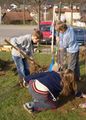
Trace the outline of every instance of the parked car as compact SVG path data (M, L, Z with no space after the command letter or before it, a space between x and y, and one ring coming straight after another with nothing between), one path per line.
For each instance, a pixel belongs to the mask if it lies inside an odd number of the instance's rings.
M49 36L52 36L51 28L52 22L50 21L43 21L41 22L40 23L40 29L43 34L43 38L40 43L43 44L48 44L46 45L51 44L52 37ZM54 38L54 42L55 44L55 40Z
M86 44L86 29L82 28L74 28L74 31L76 35L77 41L79 44L79 45L83 45Z

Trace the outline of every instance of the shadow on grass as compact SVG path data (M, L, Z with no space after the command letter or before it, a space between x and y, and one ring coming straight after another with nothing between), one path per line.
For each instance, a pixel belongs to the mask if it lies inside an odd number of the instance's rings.
M13 61L7 60L8 61L0 59L0 66L1 70L5 70L4 71L11 69L11 65L13 64Z
M14 75L17 75L17 70L13 61L7 60L8 61L0 59L0 71L4 71L5 72L9 70L12 70L14 73Z
M58 107L61 107L68 103L68 101L72 101L71 102L75 99L75 95L73 94L69 96L60 96L59 100L58 101Z
M78 89L79 91L84 92L86 93L86 76L84 75L80 77L82 78L81 81L77 81Z

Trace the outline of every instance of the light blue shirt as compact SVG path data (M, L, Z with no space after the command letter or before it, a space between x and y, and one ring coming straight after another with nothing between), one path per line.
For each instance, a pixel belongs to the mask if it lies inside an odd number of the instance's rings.
M59 48L64 48L63 45L63 35L60 31L59 36L60 39L59 44Z
M63 37L63 47L66 48L67 52L71 53L75 53L79 51L79 46L76 39L76 36L72 27L68 27L66 31L64 32Z

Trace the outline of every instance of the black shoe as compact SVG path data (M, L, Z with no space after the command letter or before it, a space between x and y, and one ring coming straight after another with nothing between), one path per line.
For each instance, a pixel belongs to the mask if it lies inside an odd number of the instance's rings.
M82 95L82 92L81 91L77 91L75 94L75 97L80 97L81 99Z

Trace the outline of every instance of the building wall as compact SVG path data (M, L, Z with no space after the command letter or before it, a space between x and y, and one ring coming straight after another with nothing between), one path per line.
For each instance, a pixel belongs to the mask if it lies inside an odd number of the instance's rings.
M68 23L71 24L71 20L72 20L71 16L71 12L65 12L65 16ZM74 13L73 14L73 19L72 24L76 18L76 20L80 19L80 13L76 12Z

